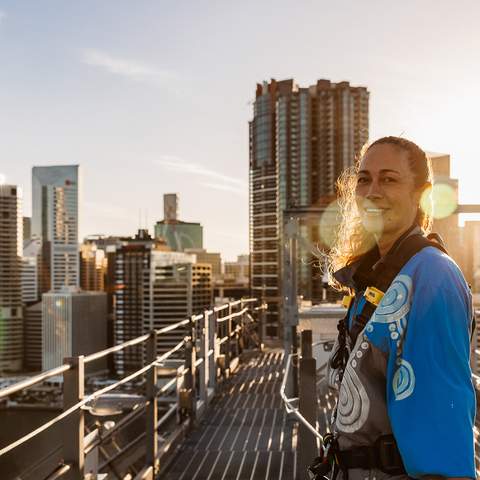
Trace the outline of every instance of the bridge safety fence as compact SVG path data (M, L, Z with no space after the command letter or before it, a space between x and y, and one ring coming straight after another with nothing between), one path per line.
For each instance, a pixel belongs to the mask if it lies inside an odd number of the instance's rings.
M262 321L267 305L255 298L247 298L217 306L173 324L90 355L64 358L64 364L4 388L0 390L0 402L5 401L11 396L59 375L63 375L63 411L47 422L0 449L0 460L9 453L60 422L63 435L62 454L63 460L45 479L57 479L83 480L87 478L101 478L102 471L107 470L118 457L122 455L122 449L101 462L88 462L88 456L94 454L98 457L98 447L113 437L113 433L141 415L145 415L145 430L123 450L144 441L144 467L132 479L154 479L171 455L174 444L190 430L202 416L221 382L231 374L238 364L240 355L245 348L262 346ZM97 432L85 433L85 412L91 410L96 401L108 393L139 378L144 378L144 395L142 407L132 411L100 436ZM111 384L85 395L85 365L129 348L136 345L145 345L143 366ZM186 331L184 338L166 352L159 353L159 340L166 332ZM176 426L159 451L159 429L176 416ZM165 413L159 418L158 401L169 393L172 400ZM158 382L159 378L165 380L164 376L171 376L166 383Z

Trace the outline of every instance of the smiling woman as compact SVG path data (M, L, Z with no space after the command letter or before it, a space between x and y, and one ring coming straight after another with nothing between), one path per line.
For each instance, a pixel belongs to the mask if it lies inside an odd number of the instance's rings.
M332 432L327 457L343 477L352 480L371 478L377 479L435 477L475 478L473 428L475 412L475 394L472 386L469 362L472 309L470 292L461 272L442 246L426 238L432 223L429 209L422 209L421 202L432 188L431 166L425 152L412 142L399 137L384 137L365 148L356 166L344 174L339 183L342 224L330 257L331 285L350 294L343 299L349 310L338 326L339 335L331 356L328 375L330 387L338 391L338 400L331 427Z
M339 226L335 242L330 253L329 269L331 282L339 288L333 276L334 271L354 261L367 252L376 244L378 239L386 249L399 228L406 230L415 222L426 236L430 233L432 225L430 188L433 176L430 162L424 151L415 144L406 139L397 137L385 137L365 146L355 166L345 171L337 182L338 202L342 220ZM411 197L411 202L404 201Z

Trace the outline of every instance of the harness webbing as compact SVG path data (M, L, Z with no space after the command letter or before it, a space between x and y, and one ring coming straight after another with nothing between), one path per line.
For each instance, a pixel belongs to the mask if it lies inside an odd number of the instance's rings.
M357 282L366 288L367 286L376 288L385 293L395 278L405 265L413 256L424 248L431 246L440 250L448 255L447 251L440 243L431 240L420 234L414 234L401 237L385 256L371 269L364 271L361 269L356 273L354 277ZM377 306L367 301L361 311L354 317L349 334L353 344L354 344L359 334L364 328L376 309Z

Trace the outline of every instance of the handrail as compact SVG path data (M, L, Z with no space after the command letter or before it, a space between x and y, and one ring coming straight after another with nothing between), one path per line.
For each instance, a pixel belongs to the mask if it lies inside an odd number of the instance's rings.
M63 476L66 473L71 469L71 465L69 464L63 464L65 465L61 465L45 480L56 480Z
M284 402L286 409L287 413L293 413L302 423L316 438L320 440L322 446L323 444L323 437L301 414L298 409L292 405L292 402L297 399L292 398L288 398L285 393L287 379L289 370L290 370L291 360L293 356L298 356L298 354L289 354L287 358L285 369L285 373L280 389L280 393L281 397Z
M123 384L127 383L137 377L148 371L152 366L164 360L170 356L184 345L185 340L182 340L177 346L156 359L156 360L115 383L98 390L87 396L82 400L41 426L29 433L25 435L13 443L0 450L0 457L29 440L33 438L45 430L57 423L88 403L102 395L111 391Z
M161 335L161 334L169 332L178 328L182 326L187 325L189 324L191 320L189 319L185 319L175 324L167 326L155 331L157 335ZM191 321L194 321L193 317Z
M145 342L149 338L150 334L145 334L145 335L138 337L115 346L87 356L85 357L84 362L87 363L104 357L109 354L114 353L128 347ZM156 330L157 335L160 335L176 329L184 325L187 325L190 321L189 319L185 319L175 324L164 327L162 329Z
M145 334L145 335L132 339L123 343L89 355L84 357L84 363L86 364L92 361L97 360L111 353L115 353L115 352L123 350L125 348L139 344L145 342L149 338L150 334Z
M128 382L139 376L149 370L156 362L155 361L139 370L115 383L95 392L55 417L48 422L27 434L0 450L0 457L33 438L47 429L54 425L91 401L123 384Z
M202 314L194 315L175 324L167 326L130 340L123 343L83 357L83 364L89 363L132 346L140 344L153 339L157 336L185 326L195 325L199 321L204 320L205 326L202 336L209 332L209 324L217 326L222 331L226 331L218 324L240 317L250 311L258 311L258 308L244 306L253 303L258 299L250 298L227 303L220 307L216 307L205 310ZM0 457L8 453L68 417L75 412L86 407L88 403L146 373L155 367L162 366L162 362L189 344L191 350L191 333L187 332L187 336L176 345L168 351L153 358L149 356L149 363L138 370L119 380L84 397L74 405L64 406L65 410L55 417L12 443L0 449ZM74 364L65 364L9 386L0 390L0 400L26 389L52 377L61 375L72 369ZM206 349L202 357L196 360L192 367L208 368L202 366L215 361L217 347L242 330L240 323L228 323L227 336L220 340L216 332L206 344ZM155 389L156 393L152 398L148 397L141 409L152 405L151 400L161 394L179 386L178 379L188 374L192 375L192 368L188 368L186 363L182 371L178 370L176 376L162 386ZM164 422L173 415L178 408L178 404L173 404L168 411L157 424L157 428ZM60 465L52 475L56 478L67 472L71 465ZM208 383L201 383L200 388L200 396L205 395ZM228 315L219 319L215 313L228 309ZM242 306L239 311L232 312L232 308L238 305ZM226 352L228 358L232 353L229 345ZM213 378L211 385L215 386L217 380ZM193 377L194 384L193 388L195 393L195 378ZM91 445L86 449L91 451ZM84 448L82 455L86 454ZM262 304L261 309L266 304ZM214 319L210 315L215 315ZM79 375L79 379L84 377Z
M50 378L61 374L69 370L72 366L65 364L50 370L41 373L28 379L24 380L5 388L0 391L0 400L4 398L34 385Z
M232 313L224 317L218 318L217 319L217 323L221 323L230 319L233 319L242 315L247 311L248 311L248 308L246 307L241 310L237 312Z

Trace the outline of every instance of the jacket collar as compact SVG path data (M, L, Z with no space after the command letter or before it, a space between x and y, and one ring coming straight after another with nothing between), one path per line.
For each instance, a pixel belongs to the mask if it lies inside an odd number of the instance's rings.
M340 283L346 287L352 289L357 292L365 289L368 285L370 279L374 274L376 268L385 260L388 255L394 254L397 249L404 239L413 235L422 234L421 228L417 225L413 225L412 227L399 237L389 251L381 258L377 245L370 250L357 260L340 269L333 274L334 278Z

